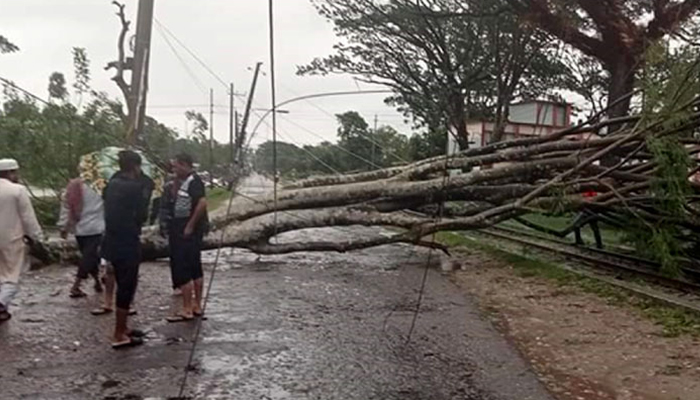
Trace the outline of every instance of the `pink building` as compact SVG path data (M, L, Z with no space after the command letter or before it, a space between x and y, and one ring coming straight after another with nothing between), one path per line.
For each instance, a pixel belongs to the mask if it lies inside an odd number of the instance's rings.
M512 104L509 108L509 118L504 130L503 140L510 140L519 138L545 135L571 126L572 105L565 103L535 100ZM489 144L495 128L495 122L479 121L469 121L468 126L469 137L472 147L480 147Z

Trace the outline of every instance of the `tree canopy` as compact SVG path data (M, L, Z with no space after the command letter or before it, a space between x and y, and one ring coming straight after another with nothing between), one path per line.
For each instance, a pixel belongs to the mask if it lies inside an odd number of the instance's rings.
M514 14L497 12L505 3L499 0L428 0L417 2L410 0L315 0L319 13L334 23L336 35L340 38L333 55L313 60L309 65L299 67L299 74L318 74L341 73L354 75L361 81L389 86L396 93L386 101L412 118L416 123L433 131L449 129L454 132L462 148L468 148L467 119L491 117L502 123L506 118L508 104L518 97L528 97L547 94L562 82L566 68L554 54L556 48L548 36L519 22ZM465 10L478 16L462 16Z
M528 23L552 35L597 61L608 72L607 91L609 110L608 114L612 117L625 115L629 111L631 98L625 96L633 91L639 73L645 63L645 55L649 48L670 35L681 34L690 25L700 9L700 0L605 0L601 1L583 0L507 0L513 9Z

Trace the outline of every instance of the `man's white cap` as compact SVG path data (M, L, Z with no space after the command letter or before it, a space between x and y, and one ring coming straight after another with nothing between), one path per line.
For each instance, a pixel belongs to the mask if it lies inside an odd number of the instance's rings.
M19 169L19 165L17 161L13 159L0 159L0 172L17 170Z

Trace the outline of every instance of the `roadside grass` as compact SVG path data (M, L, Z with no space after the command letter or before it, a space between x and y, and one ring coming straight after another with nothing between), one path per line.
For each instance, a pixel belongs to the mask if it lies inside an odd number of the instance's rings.
M551 216L533 213L523 216L524 219L535 224L555 230L561 231L568 227L575 217L572 213L560 216ZM604 223L599 223L600 231L604 244L611 245L622 245L626 244L625 239L625 232L610 226ZM589 242L593 242L594 238L593 232L589 225L585 225L581 230L582 237ZM529 229L516 221L510 220L499 224L502 226L517 229ZM574 237L572 232L569 237Z
M507 264L512 266L517 275L524 278L541 278L555 283L563 287L576 287L587 293L594 294L606 300L608 304L620 306L630 306L663 328L662 337L677 337L683 335L689 335L700 338L700 315L662 302L644 297L607 283L575 274L548 261L542 260L528 254L522 255L507 251L481 241L455 233L444 232L438 234L438 241L452 248L462 248L472 251L479 251Z
M207 189L207 197L208 209L211 211L215 210L222 206L229 198L230 192L224 188L216 187L211 189Z

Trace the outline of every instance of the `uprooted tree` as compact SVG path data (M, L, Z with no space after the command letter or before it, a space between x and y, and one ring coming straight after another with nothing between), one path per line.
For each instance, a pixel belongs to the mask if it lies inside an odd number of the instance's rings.
M208 249L219 246L243 248L266 255L306 251L330 251L343 252L396 243L407 243L436 248L443 248L429 237L436 232L479 229L532 212L558 213L590 209L624 225L638 224L643 232L647 232L646 245L668 254L675 241L680 238L694 242L700 227L700 209L696 207L700 187L689 179L699 171L694 157L700 150L700 141L694 138L700 122L697 73L686 77L684 85L667 87L674 92L644 114L604 120L592 119L586 123L545 136L519 139L467 150L453 156L442 156L404 166L350 175L323 176L290 183L280 189L278 196L234 197L229 215L215 219L212 232L206 240ZM375 237L352 237L342 241L288 241L282 234L298 230L340 226L364 226L396 228L390 236L378 231ZM167 255L165 242L153 232L144 235L145 256L150 259ZM622 124L623 128L604 138L594 135L611 124ZM615 155L620 161L613 167L600 166L599 160L607 155ZM600 194L591 200L585 200L580 194L592 190ZM448 171L467 171L453 176ZM281 240L270 240L277 235L282 235Z
M633 99L632 93L622 96L584 123L548 135L523 138L465 150L455 155L435 157L407 165L348 175L320 176L286 184L274 195L247 197L235 191L229 214L215 217L212 232L206 240L206 248L237 247L268 255L307 251L330 251L343 252L397 243L406 243L444 249L433 236L436 232L480 229L530 213L555 214L589 210L632 232L639 245L659 260L666 271L672 274L677 266L674 258L699 242L697 234L700 230L699 186L694 179L700 170L697 162L700 151L700 62L696 51L689 51L669 63L663 57L659 63L650 56L650 73L643 79L645 96L637 112L612 118L609 111ZM345 240L296 241L284 234L305 229L342 226L391 227L390 234L377 230L375 236L349 237ZM143 234L144 258L151 259L167 256L167 244L154 230ZM595 198L585 199L581 193L598 192ZM58 252L66 243L50 245L51 250ZM602 163L604 159L615 159L614 165Z

